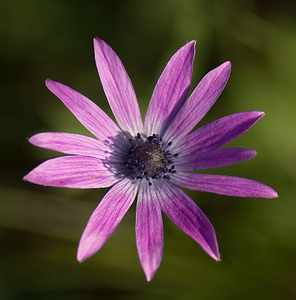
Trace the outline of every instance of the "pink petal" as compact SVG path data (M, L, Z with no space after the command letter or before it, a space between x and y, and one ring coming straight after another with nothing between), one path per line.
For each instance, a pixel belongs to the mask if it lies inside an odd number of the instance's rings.
M108 187L116 183L119 179L107 169L99 159L85 156L63 156L47 160L42 163L25 176L24 180L41 185L59 187L84 189Z
M164 139L168 141L175 140L173 141L180 140L190 132L206 114L215 102L223 90L226 84L230 74L231 66L230 62L225 62L223 64L206 74L192 93L172 122L169 126L168 130L164 136Z
M195 41L191 41L179 49L172 57L167 64L160 77L159 78L154 90L145 118L145 126L148 136L154 133L161 133L161 131L176 114L185 101L191 80L194 56L195 52Z
M113 113L121 129L130 133L135 136L138 132L142 132L143 125L142 122L141 115L136 97L131 81L120 59L108 44L96 37L94 41L95 59L98 72L103 88Z
M136 212L136 241L139 258L147 280L150 281L153 277L161 262L163 249L163 224L160 206L155 192L153 186L149 186L147 181L142 181L139 191Z
M252 197L273 198L278 197L277 193L273 189L266 185L256 181L244 178L229 176L220 175L200 174L177 172L170 177L173 183L187 189L206 192L231 196L244 197Z
M124 179L111 188L101 201L90 217L82 235L80 240L77 252L77 260L81 262L85 260L97 252L104 244L113 232L124 216L132 204L136 196L138 188L138 185L128 179Z
M225 145L232 140L244 133L260 119L264 116L264 112L258 111L251 111L247 112L242 112L223 117L205 125L197 129L184 138L181 145L174 149L176 152L180 152L183 155L188 155L197 151L215 150Z
M185 156L181 156L174 160L174 163L178 171L191 171L205 169L216 168L225 166L245 161L255 156L257 151L247 149L239 148L225 148L216 150L201 152L203 151L198 151L189 155Z
M111 140L119 134L120 130L118 127L110 118L105 112L100 109L97 105L87 98L81 94L75 91L69 87L60 83L47 79L46 81L46 85L49 90L58 97L80 122L80 123L99 139L103 141L107 140Z
M160 196L159 200L162 210L172 222L199 244L206 253L215 260L219 260L219 252L214 228L206 216L194 202L180 189L175 186L168 183L165 183L158 187Z
M93 138L78 134L67 133L57 132L43 132L35 135L29 138L29 142L34 145L40 147L60 152L67 154L71 154L85 156L89 156L99 158L105 158L111 150L109 146L102 142L94 138Z

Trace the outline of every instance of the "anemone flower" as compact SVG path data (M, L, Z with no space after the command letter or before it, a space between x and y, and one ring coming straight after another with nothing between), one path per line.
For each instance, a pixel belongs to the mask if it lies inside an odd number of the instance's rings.
M67 155L47 160L27 174L24 179L36 184L58 187L83 189L111 187L91 215L80 240L77 253L77 260L82 262L97 252L104 244L113 232L137 197L135 228L137 250L140 262L148 282L152 279L161 262L163 250L163 213L177 226L200 245L205 252L215 260L219 260L219 252L214 229L207 217L189 196L185 194L181 188L218 194L241 197L257 197L270 198L277 197L277 193L267 185L248 179L230 176L203 174L191 171L220 167L248 160L257 154L254 150L239 148L220 148L246 131L265 114L259 111L242 112L226 116L193 130L213 105L224 88L229 77L231 66L230 62L225 62L205 75L186 101L191 79L195 47L195 41L189 42L179 49L170 59L157 82L143 123L135 93L130 79L121 61L111 47L99 38L94 38L94 48L96 65L103 88L117 124L95 104L89 99L65 85L48 79L46 83L47 88L61 100L86 129L92 133L94 137L70 133L52 132L39 133L30 138L29 142L36 146L61 152Z

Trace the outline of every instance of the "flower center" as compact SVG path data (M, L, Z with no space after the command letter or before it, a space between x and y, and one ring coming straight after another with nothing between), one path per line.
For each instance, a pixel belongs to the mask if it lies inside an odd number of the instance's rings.
M159 144L156 144L149 140L148 139L145 143L137 147L136 148L133 153L133 156L137 162L138 165L143 167L144 174L148 176L148 177L152 177L157 175L163 171L167 165L167 160L164 152Z
M138 133L136 138L129 141L134 145L129 149L127 157L129 158L125 164L130 171L130 179L141 179L146 178L151 186L151 179L157 179L162 178L169 179L169 175L166 174L175 172L173 162L172 158L177 155L173 156L166 148L161 139L158 135L154 134L151 136L147 137L146 141L142 138L140 134ZM167 146L171 146L170 142Z

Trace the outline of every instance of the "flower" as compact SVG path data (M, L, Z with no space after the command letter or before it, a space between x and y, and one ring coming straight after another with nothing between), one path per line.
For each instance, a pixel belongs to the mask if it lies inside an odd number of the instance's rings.
M186 101L191 79L195 49L195 41L189 42L179 49L168 62L156 85L143 123L135 93L129 77L120 59L108 44L96 37L94 41L95 60L101 82L110 106L118 124L117 126L98 106L81 94L60 83L47 79L46 84L49 90L59 98L81 123L86 128L93 134L95 138L71 133L47 132L34 135L29 140L33 145L61 152L69 155L50 159L42 163L25 176L24 179L36 184L59 187L87 189L111 187L91 215L80 240L76 258L81 262L93 255L102 247L125 215L137 196L135 229L136 235L136 244L140 262L148 282L152 279L161 262L163 249L163 231L162 212L174 223L201 246L204 251L215 260L219 260L219 251L213 226L195 202L182 191L180 187L193 190L240 197L257 197L270 198L277 197L277 193L267 185L248 179L229 176L190 173L190 171L220 167L244 161L255 156L256 151L240 148L220 148L246 131L265 114L259 111L250 111L233 114L219 119L192 131L216 101L225 86L230 74L231 64L227 61L206 74Z

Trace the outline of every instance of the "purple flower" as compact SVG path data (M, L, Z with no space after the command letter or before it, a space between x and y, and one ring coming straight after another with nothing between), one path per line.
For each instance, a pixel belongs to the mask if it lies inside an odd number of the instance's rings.
M221 118L192 131L216 101L225 86L230 74L231 65L228 61L206 74L185 102L190 85L195 51L195 42L191 41L178 50L168 62L156 85L143 123L135 93L129 77L121 61L112 49L103 41L97 38L94 41L95 59L100 79L110 106L117 121L118 126L94 103L79 93L62 84L48 79L45 84L51 92L56 95L95 138L71 133L50 132L37 134L28 139L33 145L61 152L69 155L46 160L23 178L33 183L50 186L82 189L111 187L92 214L84 230L78 246L77 259L81 262L93 255L103 246L134 201L137 195L135 232L138 255L147 280L150 281L161 263L163 248L163 231L162 212L182 230L199 244L205 252L215 260L219 260L219 251L213 226L197 205L179 187L193 190L240 197L257 197L270 198L277 197L277 193L268 186L252 180L238 177L191 173L189 171L220 167L248 160L257 154L254 150L239 148L220 148L246 131L265 114L259 111L241 112Z

